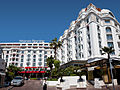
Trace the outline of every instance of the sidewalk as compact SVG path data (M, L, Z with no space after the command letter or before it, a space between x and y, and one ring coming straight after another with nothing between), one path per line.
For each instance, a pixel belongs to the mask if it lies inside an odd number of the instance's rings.
M85 89L76 88L66 89L69 90L113 90L112 87L112 86L108 87L104 87L100 89L99 89L92 87L88 87ZM120 90L120 85L116 85L118 86L115 86L115 90Z

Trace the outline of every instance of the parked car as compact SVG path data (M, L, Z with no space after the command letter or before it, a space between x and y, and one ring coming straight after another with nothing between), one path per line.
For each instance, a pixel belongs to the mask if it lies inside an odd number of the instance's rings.
M10 86L10 82L9 81L5 81L4 83L4 87L6 87Z
M15 86L19 86L24 84L24 80L22 76L17 76L11 81L11 85Z

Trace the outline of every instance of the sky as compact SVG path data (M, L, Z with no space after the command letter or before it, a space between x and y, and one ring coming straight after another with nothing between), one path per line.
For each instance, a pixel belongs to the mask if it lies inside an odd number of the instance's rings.
M90 3L92 3L97 7L103 9L108 9L112 11L118 21L120 22L120 0L0 0L0 42L15 42L21 40L45 40L45 42L49 42L56 37L59 38L62 34L63 36L64 30L65 30L69 28L70 24L72 21L77 19L79 13L82 8L86 8Z

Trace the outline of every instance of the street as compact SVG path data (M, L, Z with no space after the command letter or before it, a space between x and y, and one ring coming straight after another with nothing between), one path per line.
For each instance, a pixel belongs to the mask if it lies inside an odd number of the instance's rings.
M28 80L24 82L26 83L22 86L17 87L15 86L11 86L4 88L0 88L0 90L43 90L43 88L40 80ZM56 88L54 87L48 87L48 90L56 90Z
M11 86L3 88L0 88L0 90L43 90L42 84L40 80L28 80L24 82L26 83L22 86L17 87L15 86ZM112 90L112 87L108 87L108 88L105 87L101 89L97 89L92 86L93 87L88 87L85 89L80 88L82 89L78 88L80 89L77 88L73 88L67 90ZM47 90L57 90L56 87L47 87ZM118 84L116 87L115 85L115 90L120 90L120 86Z

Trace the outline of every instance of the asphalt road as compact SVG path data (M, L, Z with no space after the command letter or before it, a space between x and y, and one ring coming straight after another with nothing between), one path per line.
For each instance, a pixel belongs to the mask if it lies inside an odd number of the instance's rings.
M17 87L13 86L11 86L4 88L0 88L0 90L43 90L43 88L42 84L40 80L28 80L24 82L26 83L22 86ZM47 87L47 90L56 90L56 88L54 87Z
M4 88L0 88L0 90L43 90L43 88L42 84L40 80L28 80L24 82L26 83L22 86L17 87L11 86ZM97 89L93 87L88 87L85 89L72 88L67 90L113 90L112 87L107 87L109 88L104 87L101 89ZM57 90L56 87L47 87L47 90ZM120 85L116 85L118 86L115 86L115 90L120 90Z

